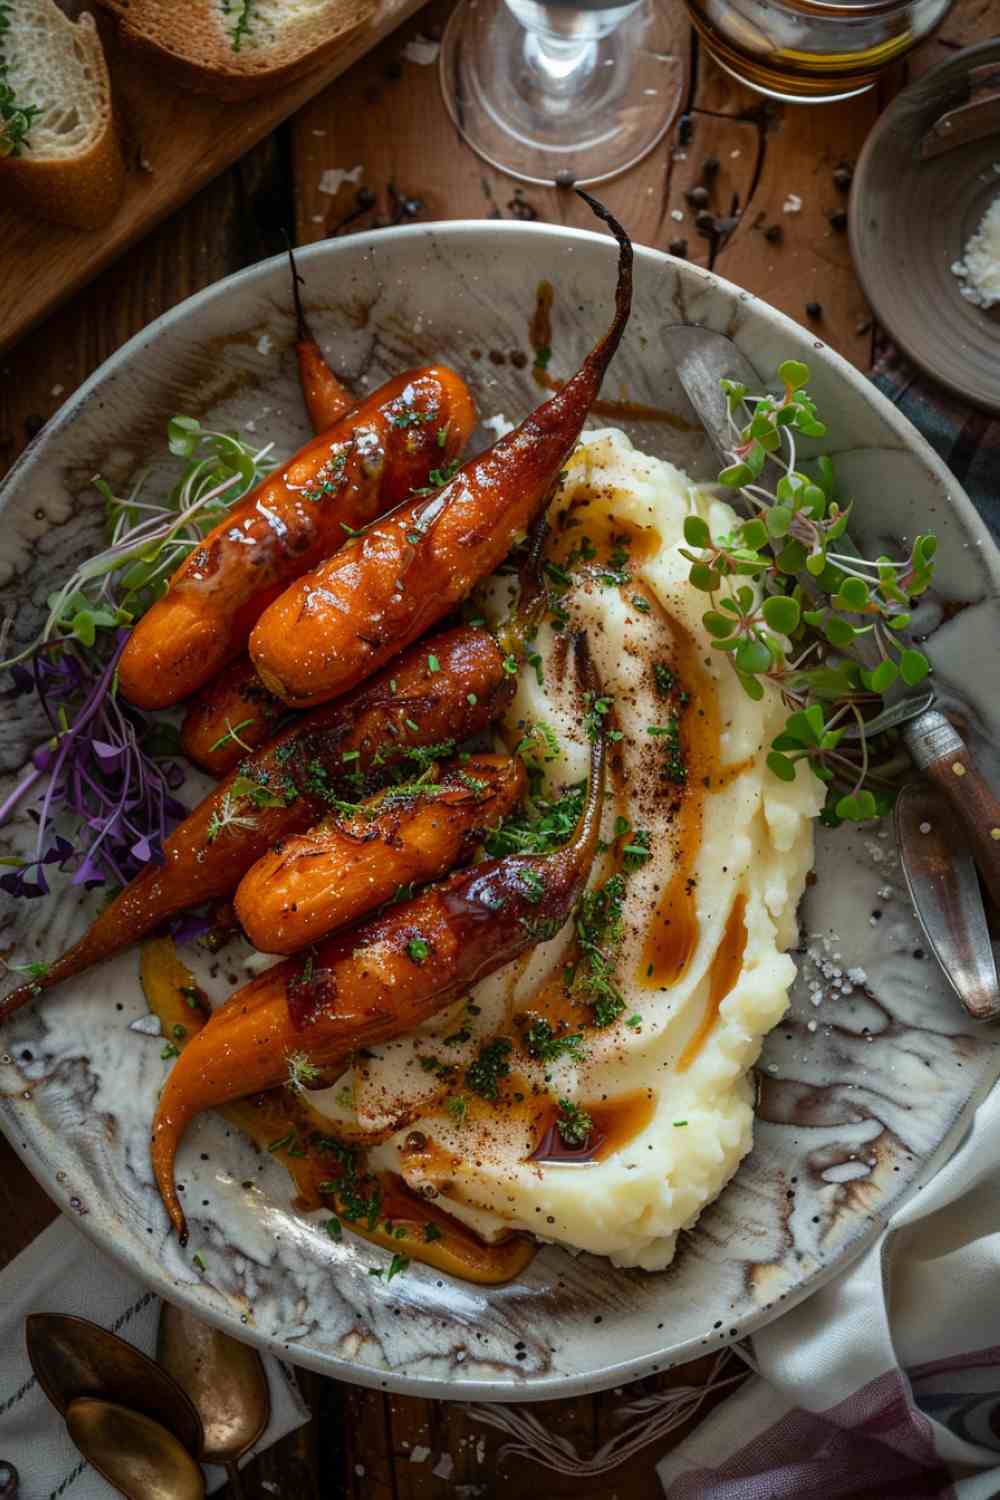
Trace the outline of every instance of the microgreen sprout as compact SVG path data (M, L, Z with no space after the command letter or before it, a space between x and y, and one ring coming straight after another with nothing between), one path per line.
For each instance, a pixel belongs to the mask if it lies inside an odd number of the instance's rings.
M749 697L762 699L767 682L778 689L791 713L767 760L772 772L784 780L793 780L800 760L833 785L827 811L837 819L862 819L885 810L888 800L874 772L862 709L873 707L898 680L913 687L931 670L926 655L898 639L910 622L911 601L929 588L937 539L927 533L916 536L904 560L883 554L871 561L855 554L845 535L852 506L838 501L832 463L825 455L800 469L796 435L819 439L827 431L806 388L810 372L805 364L789 359L778 368L782 394L751 395L744 385L723 379L731 438L730 464L719 474L720 485L739 492L752 515L729 534L714 536L702 515L688 514L683 527L690 582L711 600L702 620L716 650L725 653ZM851 648L867 636L876 664L866 668L850 656ZM859 729L857 744L837 748L850 722ZM762 482L768 463L780 472L772 490Z
M50 735L34 752L23 776L0 807L0 826L7 822L31 791L40 799L27 813L36 826L34 849L2 861L10 868L0 879L0 889L27 899L49 893L47 871L58 868L81 886L123 885L162 855L163 840L186 810L173 796L183 782L176 731L167 723L155 723L117 697L117 666L128 637L127 627L164 592L172 572L235 502L265 474L268 449L254 450L227 434L205 431L193 418L174 417L168 425L169 451L184 463L179 478L163 501L143 498L143 478L121 499L99 478L94 485L104 498L108 543L104 550L83 562L49 599L41 629L31 642L1 664L12 669L13 695L34 694Z
M48 613L36 639L1 664L8 667L31 657L38 648L50 642L75 640L88 649L94 646L99 632L129 625L164 592L174 570L224 516L227 510L267 473L270 446L255 451L231 435L204 430L194 418L175 416L167 425L169 452L186 461L181 477L162 502L142 498L148 475L141 473L126 496L119 498L99 475L92 484L104 499L108 546L82 562L47 602Z

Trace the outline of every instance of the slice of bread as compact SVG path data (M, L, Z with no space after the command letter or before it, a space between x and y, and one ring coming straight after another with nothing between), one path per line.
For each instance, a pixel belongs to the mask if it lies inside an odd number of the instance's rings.
M123 40L153 56L177 83L196 92L206 92L224 100L246 99L267 92L321 65L359 25L374 12L374 0L100 0L101 5L118 16Z
M0 200L33 216L82 228L95 228L107 222L116 211L124 190L125 170L113 115L110 81L101 43L92 15L82 14L74 25L52 0L0 0Z

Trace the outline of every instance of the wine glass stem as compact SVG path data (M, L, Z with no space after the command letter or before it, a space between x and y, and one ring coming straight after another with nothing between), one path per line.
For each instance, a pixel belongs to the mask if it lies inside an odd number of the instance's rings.
M542 87L552 94L568 93L578 88L582 80L593 70L596 54L596 45L592 38L585 37L558 38L549 33L531 30L526 33L525 56L528 63L539 77Z

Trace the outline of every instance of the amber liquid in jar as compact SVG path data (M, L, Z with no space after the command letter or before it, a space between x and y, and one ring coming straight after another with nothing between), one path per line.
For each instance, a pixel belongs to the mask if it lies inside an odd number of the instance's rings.
M760 93L794 102L830 102L862 93L874 84L882 70L926 38L935 29L950 8L952 0L770 0L687 0L691 19L711 54L722 67Z

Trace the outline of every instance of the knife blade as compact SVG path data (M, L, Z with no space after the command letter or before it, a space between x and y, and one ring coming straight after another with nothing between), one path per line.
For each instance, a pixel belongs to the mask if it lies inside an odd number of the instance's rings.
M996 904L1000 905L1000 802L973 762L965 742L933 701L933 688L927 683L915 691L901 684L893 696L891 709L916 767L945 794L962 823L982 879ZM728 404L720 382L726 378L744 384L750 391L766 391L766 382L730 337L694 324L676 324L665 327L664 339L679 380L696 415L724 465L731 462ZM870 670L881 658L871 634L856 637L848 653ZM795 576L810 601L825 600L811 575L805 569ZM845 532L837 541L839 551L860 555ZM901 722L906 709L914 710L908 722ZM739 493L733 490L733 502L739 504ZM906 631L893 634L904 642Z

